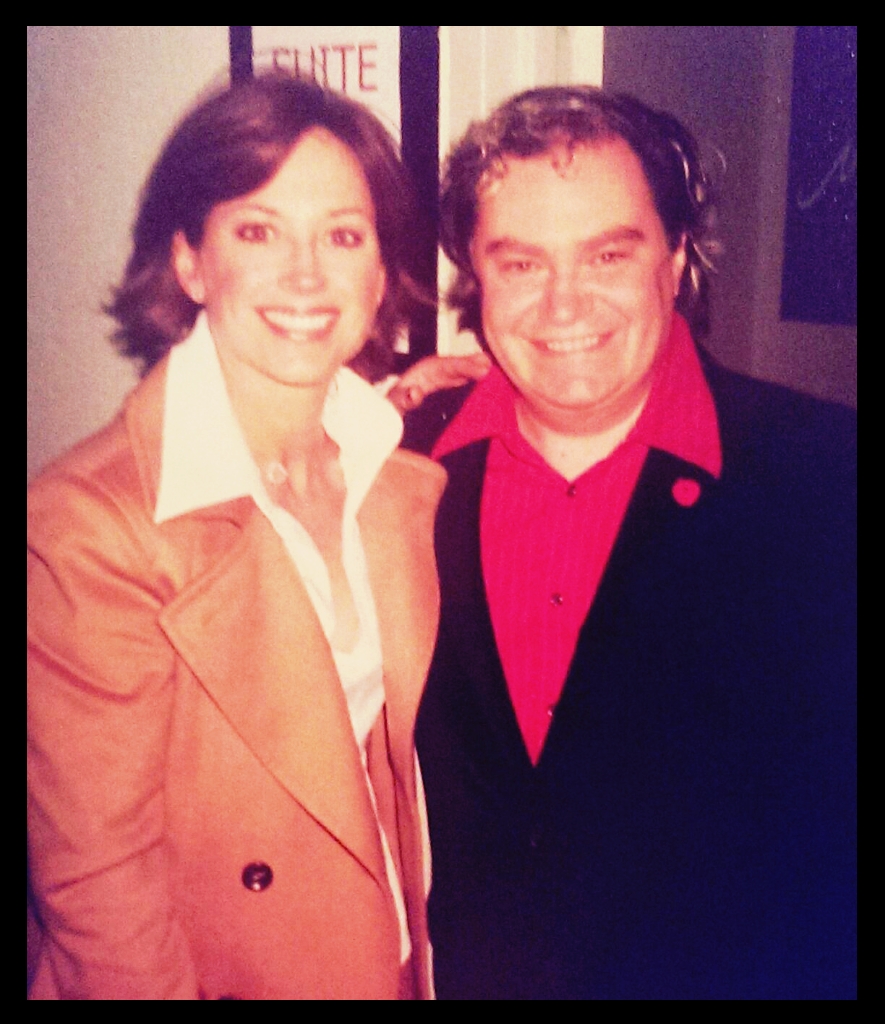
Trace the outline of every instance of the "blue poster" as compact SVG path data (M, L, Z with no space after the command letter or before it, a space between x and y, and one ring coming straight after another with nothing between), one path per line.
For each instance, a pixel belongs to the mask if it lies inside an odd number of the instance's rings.
M781 319L824 324L857 325L857 27L798 27L796 33L794 58L788 183L781 304Z

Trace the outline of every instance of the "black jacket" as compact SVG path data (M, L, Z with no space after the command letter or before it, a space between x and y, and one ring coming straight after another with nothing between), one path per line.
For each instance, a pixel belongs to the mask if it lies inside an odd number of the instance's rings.
M433 857L430 917L439 998L795 999L855 997L854 934L855 416L848 411L705 364L720 423L724 467L720 481L662 451L650 451L578 645L540 762L532 768L510 703L485 599L479 552L479 506L488 442L475 443L444 458L450 479L437 516L436 541L442 599L439 639L418 721L417 742L427 792ZM703 491L695 506L683 508L670 493L677 477L697 479Z

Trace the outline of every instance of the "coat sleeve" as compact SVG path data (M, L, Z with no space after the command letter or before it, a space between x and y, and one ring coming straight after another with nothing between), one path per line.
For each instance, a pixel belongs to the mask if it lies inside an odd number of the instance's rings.
M169 856L164 827L164 776L174 688L175 658L156 621L164 599L161 585L151 575L151 555L145 544L149 522L110 498L107 491L88 482L57 479L39 483L29 496L28 596L28 819L31 880L45 935L31 998L197 998L198 992L187 940L174 912L169 887Z

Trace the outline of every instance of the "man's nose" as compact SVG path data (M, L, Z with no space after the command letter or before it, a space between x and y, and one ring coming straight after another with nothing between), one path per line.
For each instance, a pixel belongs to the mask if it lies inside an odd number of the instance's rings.
M322 287L324 280L321 261L316 241L311 239L292 240L284 259L280 274L280 283L288 289L300 292L312 292Z
M559 326L566 326L581 318L592 304L587 289L582 288L576 268L563 268L553 271L549 279L544 300L546 316L550 323Z

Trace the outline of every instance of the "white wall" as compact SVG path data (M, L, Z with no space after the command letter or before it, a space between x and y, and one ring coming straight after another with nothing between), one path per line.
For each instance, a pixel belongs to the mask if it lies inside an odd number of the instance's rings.
M167 133L203 88L228 80L228 27L186 26L28 27L27 58L28 126L28 480L53 458L109 420L136 379L134 368L114 351L108 339L114 324L100 312L112 286L120 279L129 250L129 232L136 212L138 193Z
M601 85L603 65L603 28L599 26L440 26L440 155L444 158L452 143L461 137L472 120L481 119L510 95L537 86L576 83ZM438 327L438 350L444 353L469 352L479 348L473 335L467 332L458 333L455 315L441 308ZM445 294L453 272L451 265L440 253L440 293Z

